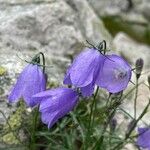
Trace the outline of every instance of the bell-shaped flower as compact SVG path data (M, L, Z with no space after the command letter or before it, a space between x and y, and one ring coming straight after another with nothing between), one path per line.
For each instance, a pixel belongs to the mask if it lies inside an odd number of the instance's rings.
M138 131L139 135L137 139L137 145L140 147L145 149L146 150L150 150L150 128L138 128Z
M23 98L27 105L28 106L33 107L35 105L33 101L32 102L31 97L35 94L45 90L46 88L46 82L45 75L42 70L37 64L32 64L32 63L27 65L19 76L17 81L13 88L12 89L8 97L10 103L16 102L21 98Z
M125 61L122 57L115 55L106 55L106 59L104 61L103 66L98 75L96 82L97 85L108 90L111 93L115 93L119 92L123 90L127 87L129 80L130 82L131 74L131 68L127 61Z
M61 88L58 88L41 92L33 96L32 98L35 103L40 103L39 111L41 112L41 119L43 123L48 125L48 128L50 128L61 118L67 114L76 106L78 99L78 93L75 91L69 88L59 87Z
M87 48L77 56L74 60L72 64L68 69L66 75L64 79L64 84L72 85L76 87L80 88L83 96L90 96L93 92L94 87L95 83L98 73L100 70L103 64L103 61L105 57L97 50L93 48Z

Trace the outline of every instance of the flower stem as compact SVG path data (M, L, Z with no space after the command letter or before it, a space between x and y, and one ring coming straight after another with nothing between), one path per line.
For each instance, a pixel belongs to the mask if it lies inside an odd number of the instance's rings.
M102 146L104 138L104 133L105 133L110 122L112 118L113 118L118 107L121 103L122 99L122 92L121 95L117 101L118 102L115 101L113 105L112 103L112 106L106 108L108 112L106 112L108 116L108 117L105 123L104 124L103 129L101 135L97 141L93 149L95 149L95 148L99 150L102 148L103 150ZM112 95L109 95L108 100L109 102L109 100L111 96ZM110 111L111 110L113 111Z
M80 133L82 137L83 143L85 143L85 135L83 130L77 118L75 113L74 112L70 112L70 114L74 122L77 126L77 128Z
M93 115L94 109L95 108L97 107L95 106L94 108L94 104L97 105L95 104L96 102L96 98L98 93L99 87L97 87L96 91L93 97L93 101L92 104L89 118L89 122L88 131L90 131L91 127L91 126L93 123L93 117L92 119Z
M36 145L35 147L36 141L36 131L37 127L38 115L38 108L34 110L36 111L33 113L33 122L32 126L33 126L32 130L31 139L31 145L30 146L31 150L36 150Z
M43 73L45 73L45 58L44 53L40 52L39 53L41 56L42 54L43 66Z
M137 115L136 108L137 102L138 90L138 78L136 78L136 87L135 92L134 105L134 119L136 119L136 113Z
M92 105L91 105L90 115L89 115L89 124L88 123L87 136L86 136L86 143L88 144L84 148L86 150L88 146L89 143L87 140L90 137L90 134L91 134L91 127L92 127L94 121L94 116L93 116L94 108L96 108L96 104L95 103L96 103L96 98L98 94L99 87L97 86L97 88L96 91L93 97ZM95 105L94 104L95 104ZM92 118L93 117L93 118Z

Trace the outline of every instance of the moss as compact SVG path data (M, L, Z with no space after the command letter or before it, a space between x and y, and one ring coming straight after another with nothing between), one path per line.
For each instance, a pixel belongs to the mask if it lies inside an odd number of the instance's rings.
M18 144L20 143L18 139L19 137L20 136L16 137L17 136L22 125L23 119L23 117L22 117L25 113L26 112L26 108L24 103L25 102L21 101L20 100L19 105L15 112L11 115L10 116L7 121L9 122L5 124L2 130L3 131L3 135L0 140L1 140L7 144Z
M0 76L2 76L6 74L6 69L4 67L0 66Z
M15 114L14 112L9 118L8 121L11 126L12 130L18 129L21 125L22 121L22 114L24 114L26 110L25 111L25 106L23 101L21 101L20 100L19 105L16 111L15 110ZM4 130L9 130L9 126L7 123L6 126L5 125Z
M5 143L10 144L19 144L20 143L17 139L12 132L11 132L7 134L2 137L2 141Z

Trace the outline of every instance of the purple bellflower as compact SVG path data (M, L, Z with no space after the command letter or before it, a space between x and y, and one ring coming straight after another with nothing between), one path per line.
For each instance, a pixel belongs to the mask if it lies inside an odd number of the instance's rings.
M78 96L77 92L69 88L59 87L61 88L58 88L41 92L37 94L32 97L33 101L35 101L35 103L40 103L39 111L41 112L41 119L43 123L48 125L48 128L51 128L57 121L71 111L76 105L78 100Z
M150 150L150 128L138 128L138 131L139 135L137 139L137 144L138 146L146 149L146 150Z
M106 55L106 59L104 61L103 66L99 73L99 76L96 81L96 84L101 87L106 89L111 93L117 93L123 90L127 87L129 80L130 82L131 74L131 68L130 66L123 58L116 55Z
M98 73L100 70L103 64L103 61L105 57L96 49L92 48L87 48L77 56L74 60L72 64L68 69L66 75L64 79L64 84L70 85L74 85L76 87L80 88L83 96L91 96L91 95L93 92L96 79L97 79Z
M31 107L35 106L34 102L31 99L31 97L35 94L45 90L46 88L46 80L45 75L40 67L36 62L32 63L31 61L31 63L27 65L19 76L17 81L13 88L12 89L8 97L10 103L16 102L20 99L18 98L23 98L26 104Z

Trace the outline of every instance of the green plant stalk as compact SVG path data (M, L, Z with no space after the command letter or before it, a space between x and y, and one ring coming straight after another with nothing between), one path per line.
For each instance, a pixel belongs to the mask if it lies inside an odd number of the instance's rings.
M44 53L40 52L38 53L42 56L43 64L43 73L45 73L45 58Z
M33 121L32 125L33 127L31 133L31 138L30 149L32 150L36 150L36 133L37 127L38 115L38 111L39 107L38 106L35 110L35 112L33 114Z
M132 119L133 119L135 118L130 115L130 114L120 107L119 106L118 110L121 111L127 116ZM142 120L141 120L147 127L148 125L148 124Z
M136 88L136 86L134 86L127 94L122 97L122 99L124 99L128 97L128 95L130 95ZM142 84L144 84L144 82L140 82L140 83L139 82L137 86L141 85Z
M109 107L105 108L108 110L112 110L111 113L108 114L108 116L109 116L107 120L104 124L103 129L101 135L97 141L93 149L98 148L96 149L101 149L102 143L103 145L104 135L111 120L114 116L118 106L121 104L122 98L122 93L120 97L117 102L116 104L116 100L114 104L113 103L111 107L110 105L110 109ZM107 98L110 98L110 94L109 97Z
M91 126L93 122L92 116L93 117L94 108L96 108L96 106L94 107L95 102L96 104L96 98L98 93L99 87L97 87L96 91L93 97L93 102L91 108L89 119L89 120L88 133L91 129Z
M102 144L104 139L104 133L105 133L109 123L110 123L111 118L114 116L116 109L114 109L108 118L107 122L105 123L100 137L96 143L96 146L95 144L94 148L101 149Z
M74 122L78 127L77 129L78 129L82 137L83 143L85 142L85 137L84 132L76 116L73 112L70 112L72 118Z
M85 150L87 150L88 144L89 142L87 142L87 138L90 137L90 133L91 133L91 128L94 121L94 116L93 116L94 108L96 108L96 104L95 103L96 103L96 98L98 94L98 91L99 91L99 87L97 86L95 94L94 94L94 96L93 96L93 101L91 106L90 115L89 115L89 124L88 124L87 135L86 135L86 145L84 147ZM94 104L95 104L95 105ZM92 118L93 117L93 118Z
M137 115L136 108L137 102L138 90L138 78L136 78L136 87L135 92L134 105L134 118L136 121L136 113Z
M125 142L130 136L132 132L135 128L137 125L137 124L142 118L146 113L150 104L150 98L149 101L145 108L141 114L135 122L131 129L129 130L128 135L127 133L123 141L113 148L112 150L120 150L123 145Z
M106 107L107 109L110 99L110 98L112 94L110 92L106 102Z

